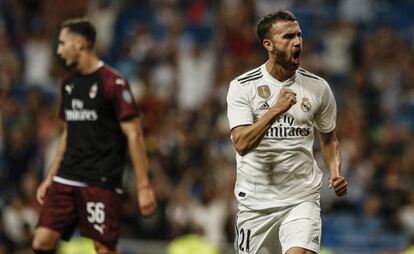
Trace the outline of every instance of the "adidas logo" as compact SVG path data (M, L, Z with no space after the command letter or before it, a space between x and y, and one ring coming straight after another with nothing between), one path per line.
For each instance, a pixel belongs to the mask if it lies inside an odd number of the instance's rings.
M261 105L259 109L262 110L269 110L270 108L269 104L266 102L262 105Z
M311 241L313 241L311 242L316 244L319 245L319 236L315 236Z

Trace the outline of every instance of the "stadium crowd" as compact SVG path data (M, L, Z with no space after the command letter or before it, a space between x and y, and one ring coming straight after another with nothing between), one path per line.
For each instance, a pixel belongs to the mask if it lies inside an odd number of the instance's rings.
M414 19L411 14L414 9L413 1L371 0L277 0L197 0L95 1L71 0L0 0L0 253L30 253L30 243L39 210L35 197L36 189L53 159L61 124L57 117L60 79L64 71L55 55L57 31L61 20L78 16L88 16L98 28L98 50L104 61L118 69L129 81L142 113L152 181L159 201L159 208L156 215L146 220L140 217L134 195L133 172L128 170L125 177L125 202L122 223L122 237L127 238L170 240L192 233L203 235L210 243L219 248L233 241L235 204L233 194L235 175L234 149L231 142L226 114L226 95L230 80L263 62L266 56L255 34L255 24L260 16L279 8L293 10L302 25L304 44L302 67L323 77L329 82L337 99L338 109L337 132L341 143L342 170L349 182L349 195L337 200L324 184L322 193L323 245L335 250L351 253L399 253L414 243L414 110ZM316 157L322 160L316 149Z

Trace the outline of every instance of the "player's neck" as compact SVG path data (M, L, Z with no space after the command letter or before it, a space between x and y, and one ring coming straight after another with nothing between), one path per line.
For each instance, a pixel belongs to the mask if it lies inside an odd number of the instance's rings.
M275 62L274 59L269 59L266 64L266 69L269 74L276 79L281 82L283 82L287 80L292 77L295 73L295 70L287 70L285 69L280 65Z
M85 52L83 55L82 53L78 60L77 70L80 74L85 75L90 74L94 72L99 68L98 64L100 61L100 59L93 53Z

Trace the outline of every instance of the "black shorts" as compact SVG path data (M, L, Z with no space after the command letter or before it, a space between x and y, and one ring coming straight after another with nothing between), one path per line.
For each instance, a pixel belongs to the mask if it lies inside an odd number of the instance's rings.
M69 240L77 225L81 235L90 238L99 242L111 249L115 249L119 237L120 221L122 210L122 196L114 190L105 188L95 187L79 187L67 185L61 183L53 182L49 187L45 197L43 206L42 206L37 227L45 227L56 231L60 233L62 239Z

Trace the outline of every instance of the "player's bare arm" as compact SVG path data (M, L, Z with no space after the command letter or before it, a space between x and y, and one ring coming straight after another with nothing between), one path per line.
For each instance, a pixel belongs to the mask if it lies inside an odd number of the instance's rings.
M287 88L281 88L278 101L271 107L269 111L264 114L263 117L253 124L248 126L239 126L235 128L231 131L232 135L232 139L236 150L242 157L249 152L257 146L261 141L268 130L280 115L289 110L296 102L296 94L291 90Z
M43 200L46 193L47 189L52 182L53 178L56 174L58 170L64 154L66 149L67 129L67 125L68 124L64 123L63 128L59 141L55 159L49 170L47 175L43 182L40 185L37 190L36 196L37 200L40 204L43 204Z
M331 176L329 180L329 187L333 189L337 196L344 196L347 192L348 184L344 177L341 176L340 171L340 165L341 161L340 160L339 141L336 135L335 131L328 133L324 133L318 132L321 147L321 151L325 162L330 171Z
M137 179L136 184L138 200L139 207L143 216L148 216L152 215L155 211L157 206L154 192L150 184L148 173L148 162L145 150L143 135L139 118L134 118L127 121L121 122L121 127L128 140L128 146L130 155L133 165Z

